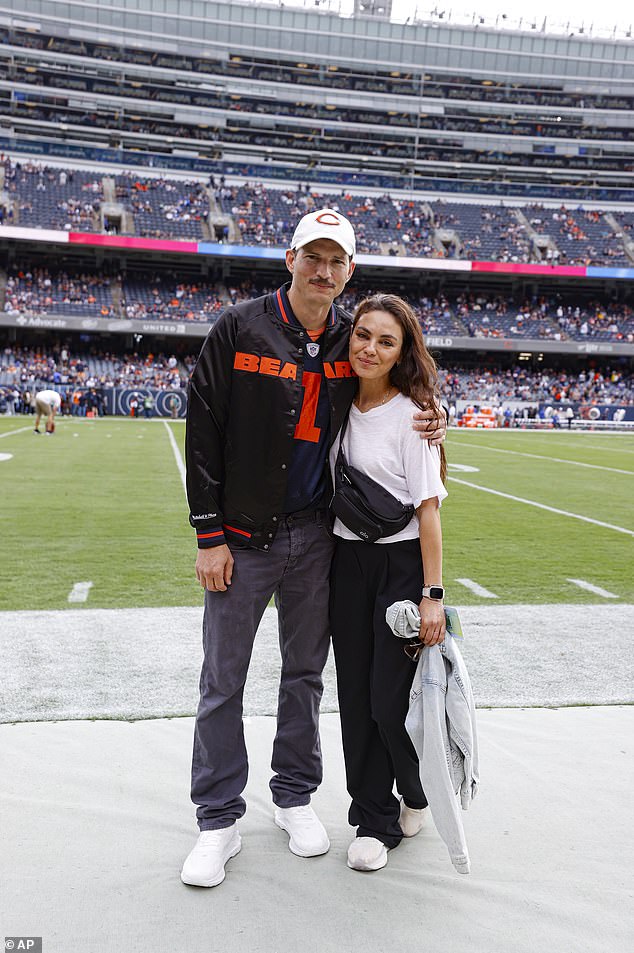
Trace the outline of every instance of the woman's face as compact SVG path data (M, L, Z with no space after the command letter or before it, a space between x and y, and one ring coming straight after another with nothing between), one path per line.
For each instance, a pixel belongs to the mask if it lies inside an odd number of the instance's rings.
M352 331L349 350L350 363L358 377L370 381L384 381L387 387L390 371L400 358L403 341L403 334L400 324L390 313L380 310L373 310L363 314L358 320Z

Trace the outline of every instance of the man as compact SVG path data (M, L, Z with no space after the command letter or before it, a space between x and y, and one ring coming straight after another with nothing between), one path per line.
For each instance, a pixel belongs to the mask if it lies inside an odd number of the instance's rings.
M179 411L179 402L176 395L172 394L168 396L166 403L167 408L170 414L171 419L177 419Z
M574 411L570 404L567 408L565 413L569 430L571 430L572 424L574 417Z
M42 416L46 416L46 422L45 429L46 435L53 435L55 428L54 419L60 408L61 404L61 397L58 392L51 390L44 390L39 392L35 396L35 402L36 416L34 432L38 434L40 433L39 427Z
M197 577L206 590L203 629L204 654L192 762L192 794L201 833L181 872L183 883L211 887L224 880L226 860L240 852L241 842L236 823L247 808L242 797L248 769L242 722L242 698L255 632L272 594L278 610L282 667L270 786L275 806L275 823L289 834L289 850L304 858L326 853L329 838L309 802L322 777L318 721L322 671L329 651L328 584L333 545L328 514L327 453L357 390L348 359L350 317L333 304L354 272L355 236L350 222L333 209L322 209L303 216L296 229L285 262L293 280L276 292L229 308L214 325L204 344L190 382L186 436L187 484L191 523L198 535ZM434 422L429 436L441 441L445 423ZM416 429L424 430L437 415L427 410Z

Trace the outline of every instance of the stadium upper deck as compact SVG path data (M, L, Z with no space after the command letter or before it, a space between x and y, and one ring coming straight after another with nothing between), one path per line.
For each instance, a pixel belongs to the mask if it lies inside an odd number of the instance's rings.
M0 51L0 96L3 100L4 145L35 146L50 150L98 148L121 160L122 152L142 149L169 164L171 159L224 163L267 163L270 174L379 175L394 187L407 185L419 190L633 201L634 45L626 40L600 40L427 23L403 24L279 6L186 0L158 5L142 0L133 6L89 5L76 0L24 0L19 23L0 2L0 15L7 13Z

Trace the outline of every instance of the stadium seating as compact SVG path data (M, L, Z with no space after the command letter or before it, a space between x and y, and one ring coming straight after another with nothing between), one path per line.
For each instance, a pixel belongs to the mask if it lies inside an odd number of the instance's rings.
M166 179L142 179L130 175L116 176L116 194L118 199L132 214L136 226L135 233L141 237L164 238L180 238L199 241L206 237L201 223L207 220L209 213L209 200L204 188L199 182L185 182Z
M6 394L28 390L30 394L39 386L102 388L107 387L153 387L166 390L184 387L195 362L195 355L184 355L178 358L174 355L128 353L116 355L108 351L94 350L87 354L72 353L68 344L62 343L48 350L16 347L5 348L0 354L0 386ZM498 364L470 366L455 364L446 356L439 370L440 393L449 403L463 399L500 405L506 401L607 402L622 405L634 405L634 374L615 369L607 369L602 372L591 370L573 372L546 366L537 370L517 365L504 368Z
M26 267L10 270L4 289L0 279L0 301L4 293L4 312L25 314L74 315L149 321L213 322L227 306L275 290L270 286L250 280L225 284L184 281L168 269L154 275L144 274L110 277ZM507 296L466 293L460 295L408 296L425 334L491 338L634 342L634 310L627 305L593 300L571 304L554 297L518 302ZM351 312L361 298L375 290L365 285L352 285L340 299L340 304Z
M622 218L625 236L615 229L603 211L532 205L521 207L519 217L511 207L479 203L435 200L428 202L383 194L354 194L348 191L312 193L308 186L272 188L258 182L209 188L201 182L142 176L131 173L116 176L114 200L128 213L126 232L143 237L200 241L209 238L210 195L220 212L233 219L243 244L287 248L296 221L309 208L327 205L338 209L355 224L359 253L454 258L508 262L540 262L565 264L634 266L634 251L629 256L625 246L634 216ZM4 167L10 197L14 200L10 223L33 227L81 231L113 230L107 216L100 215L108 173L98 174L6 161ZM453 241L446 241L447 232L453 233ZM622 219L615 217L617 229Z
M162 389L177 389L185 387L195 361L195 355L180 356L159 354L142 355L127 353L116 355L108 351L93 351L87 354L71 354L70 344L63 343L49 349L36 349L24 347L7 347L0 355L0 387L31 391L46 384L58 387L74 386L91 388L144 386Z
M122 307L123 313L128 319L143 320L202 321L212 322L225 307L226 299L220 296L220 289L201 282L196 284L181 282L166 274L155 276L153 280L127 279L123 282L123 294Z
M77 274L71 276L65 272L53 272L40 268L12 270L7 279L4 297L4 311L17 313L84 315L107 318L115 315L109 278L97 275Z
M12 221L19 226L91 232L101 230L98 212L103 195L100 175L69 169L53 169L28 163L15 165L5 163L5 182L9 187L9 196L17 199L17 207Z

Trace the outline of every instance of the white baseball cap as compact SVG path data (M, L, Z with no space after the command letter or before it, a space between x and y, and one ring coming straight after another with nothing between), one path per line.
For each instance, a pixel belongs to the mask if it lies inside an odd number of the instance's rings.
M301 218L296 228L291 241L291 250L297 250L311 242L320 239L329 239L340 245L350 258L354 257L356 249L355 233L351 222L338 212L329 208L324 208L307 214Z

